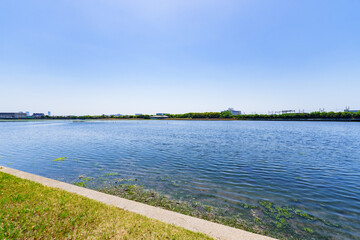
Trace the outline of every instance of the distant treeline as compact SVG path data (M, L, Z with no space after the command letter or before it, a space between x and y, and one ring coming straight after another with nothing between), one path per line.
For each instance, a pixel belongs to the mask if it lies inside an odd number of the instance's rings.
M110 119L108 118L117 119L150 119L150 115L145 115L123 115L119 116L113 115L92 115L74 116L45 116L41 118L50 119Z
M197 119L202 118L217 119L215 118L224 119L252 120L261 119L261 120L282 119L332 119L336 120L338 119L345 120L349 120L360 119L360 112L322 112L300 113L296 113L274 114L252 114L236 115L232 115L230 111L220 112L193 113L179 114L168 114L169 118L186 118Z
M360 112L322 112L300 113L273 114L255 114L233 115L229 110L224 112L214 112L196 113L174 114L165 114L171 119L223 119L246 120L308 120L360 120ZM110 119L108 118L117 119L149 119L152 117L149 115L123 115L119 116L111 115L86 115L84 116L44 116L44 118L57 119Z

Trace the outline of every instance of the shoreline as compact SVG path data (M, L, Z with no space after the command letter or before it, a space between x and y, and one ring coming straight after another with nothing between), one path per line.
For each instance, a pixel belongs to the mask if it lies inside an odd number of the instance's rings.
M286 121L293 122L360 122L360 119L239 119L217 118L178 118L158 119L154 119L132 118L125 118L121 119L117 118L96 118L92 119L76 118L72 119L66 118L52 118L46 119L0 119L0 122L15 122L48 121L56 121L56 120L81 122L86 121L97 121L101 120L108 121L137 121L135 120L142 121L257 121L282 122Z
M223 225L171 211L130 200L118 197L93 190L58 181L7 167L0 166L0 171L24 179L39 183L46 186L64 190L68 192L77 194L106 204L115 206L122 209L142 215L149 218L158 220L162 222L180 227L196 232L205 234L216 239L233 240L231 239L238 240L242 239L253 240L273 240L274 238Z

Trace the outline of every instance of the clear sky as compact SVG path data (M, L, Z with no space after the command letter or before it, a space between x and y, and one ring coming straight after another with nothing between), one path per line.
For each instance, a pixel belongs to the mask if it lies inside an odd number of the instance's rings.
M172 113L218 111L231 107L250 113L288 109L312 111L320 109L342 111L345 106L360 108L360 0L212 0L127 0L63 0L59 1L37 0L1 0L0 8L0 111L19 111L42 112L52 111L54 115L71 114L122 114L168 112Z

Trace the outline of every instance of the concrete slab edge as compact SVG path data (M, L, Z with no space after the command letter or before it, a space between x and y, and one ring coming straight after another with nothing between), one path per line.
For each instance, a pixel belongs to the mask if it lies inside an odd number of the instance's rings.
M118 197L93 190L58 181L10 168L0 166L0 171L13 175L20 178L30 180L39 183L43 185L60 189L86 197L100 202L118 207L122 209L140 214L144 216L193 231L203 233L216 239L225 240L268 240L275 239L269 237L253 233L223 225L204 220L156 207Z

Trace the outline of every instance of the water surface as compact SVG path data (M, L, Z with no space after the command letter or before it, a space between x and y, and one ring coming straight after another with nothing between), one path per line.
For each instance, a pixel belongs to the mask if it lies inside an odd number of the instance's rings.
M124 120L120 121L50 121L0 122L0 165L6 166L70 183L79 182L79 175L93 178L88 187L96 188L105 181L94 181L99 178L108 179L107 184L116 178L136 180L136 184L164 193L175 199L195 201L215 206L228 206L240 213L243 209L239 203L256 205L265 200L282 207L293 207L332 224L327 225L320 221L304 220L303 224L325 238L336 239L360 239L360 123L322 122L272 122L250 121L151 121ZM63 161L52 161L62 157L68 157Z

